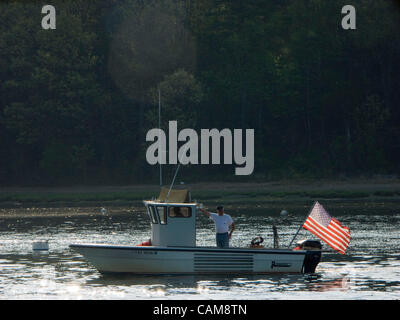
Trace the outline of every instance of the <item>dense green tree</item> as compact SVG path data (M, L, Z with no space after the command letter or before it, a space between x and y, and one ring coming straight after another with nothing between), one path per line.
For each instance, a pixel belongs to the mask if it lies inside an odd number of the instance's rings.
M178 120L179 127L208 128L255 128L255 169L250 179L267 179L347 175L398 174L400 170L400 89L400 59L400 7L395 1L375 0L353 0L357 15L357 30L343 30L341 26L341 8L348 3L343 0L288 0L282 1L260 0L141 0L51 1L57 10L57 30L42 30L41 25L41 1L5 0L0 5L0 185L24 184L111 183L123 184L155 180L158 172L145 161L145 132L158 124L158 88L161 92L163 128L171 120ZM237 179L228 166L192 166L189 173L193 179Z
M150 89L148 95L153 107L147 112L148 128L158 127L158 108L159 102L161 103L162 117L161 129L167 130L169 121L173 120L177 121L180 128L198 128L199 124L198 123L199 114L201 114L201 104L204 98L204 93L200 84L193 75L187 72L183 69L179 69L172 74L165 76L164 80L159 83L157 87Z

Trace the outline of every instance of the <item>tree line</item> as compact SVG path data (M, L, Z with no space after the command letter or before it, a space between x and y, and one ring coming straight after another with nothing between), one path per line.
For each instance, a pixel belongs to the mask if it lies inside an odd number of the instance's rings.
M398 174L400 149L400 72L400 7L396 1L374 0L355 0L351 2L357 11L357 30L343 30L341 9L347 1L307 0L95 0L50 1L57 10L57 30L42 30L41 25L41 1L5 0L0 6L0 185L126 184L158 182L158 170L146 162L146 131L158 126L158 93L160 89L162 106L161 127L167 129L169 120L177 120L180 128L253 128L255 132L255 167L253 175L245 178L232 175L232 167L211 165L183 167L183 178L191 181L228 180L264 181L273 179L346 177L379 174ZM165 167L165 179L173 175L175 167Z

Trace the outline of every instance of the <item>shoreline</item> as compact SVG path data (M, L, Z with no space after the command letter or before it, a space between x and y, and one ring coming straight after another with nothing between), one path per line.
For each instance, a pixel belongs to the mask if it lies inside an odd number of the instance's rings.
M355 179L351 180L319 180L281 181L258 183L228 183L224 182L198 183L179 185L175 188L188 188L191 192L192 200L212 205L222 202L233 204L264 204L280 202L306 202L318 200L331 201L383 201L400 202L400 180L392 179ZM71 208L71 216L94 216L101 215L99 208L104 207L116 209L122 207L142 206L142 200L156 198L161 188L157 185L133 185L131 186L88 186L66 187L20 187L0 188L0 218L16 217L20 218L37 216L42 217L46 216L46 208ZM53 213L47 212L48 216L65 216L65 214L58 214L56 209ZM76 208L87 209L92 208L92 210L81 210Z
M193 190L216 189L224 188L237 190L246 187L253 189L261 187L274 189L285 188L298 188L300 187L309 189L322 188L330 189L334 187L340 187L349 189L358 188L370 188L373 186L377 188L383 189L391 187L396 187L400 188L400 178L348 178L344 179L303 179L283 180L260 182L226 182L220 181L187 183L182 186ZM23 192L53 192L57 193L68 192L74 192L78 193L85 192L107 192L132 190L159 190L159 184L136 184L134 185L101 185L97 186L87 185L61 186L38 186L32 187L0 186L0 194L6 192L14 192L18 193ZM177 183L173 187L182 187ZM170 187L168 182L164 187Z

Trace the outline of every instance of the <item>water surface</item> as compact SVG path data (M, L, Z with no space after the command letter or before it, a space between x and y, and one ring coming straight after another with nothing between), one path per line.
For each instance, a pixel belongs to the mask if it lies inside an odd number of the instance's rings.
M348 254L342 255L330 251L326 245L322 260L314 275L230 275L146 276L102 276L80 255L68 248L70 243L86 243L138 244L150 237L150 227L148 219L142 207L108 208L108 214L104 216L98 215L100 208L85 208L29 209L48 213L51 209L66 214L62 217L0 218L0 299L173 299L353 299L400 299L400 234L399 229L400 217L399 202L377 202L331 201L322 205L344 225L350 227L352 236ZM275 202L262 205L246 204L225 208L231 213L237 227L230 245L241 247L248 246L252 238L259 235L265 237L265 246L272 246L272 225L277 225L281 246L286 246L304 220L312 203L306 202ZM215 246L214 225L205 217L200 215L197 219L197 245ZM32 252L32 241L49 240L49 251L44 253ZM314 238L308 231L302 230L297 239ZM74 211L87 212L87 216L73 216ZM282 217L279 213L283 209L289 210L289 216Z

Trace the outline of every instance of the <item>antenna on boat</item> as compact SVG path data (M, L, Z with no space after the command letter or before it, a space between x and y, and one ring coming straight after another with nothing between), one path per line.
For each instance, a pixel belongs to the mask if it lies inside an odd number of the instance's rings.
M171 190L173 186L178 172L181 165L181 163L179 163L175 172L175 174L173 178L172 182L168 191L168 194L167 194L165 202L168 202L168 200Z
M159 146L158 150L159 154L159 173L160 185L160 189L162 186L162 156L160 148L160 139L159 142ZM158 87L158 93L159 97L158 102L159 102L158 113L158 126L161 131L161 94L160 87Z
M168 200L171 190L173 186L178 173L179 169L181 165L181 162L179 157L178 160L178 165L176 170L171 184L166 197L165 202L168 202ZM181 154L181 156L185 153L188 147L189 146L185 146L186 148Z

